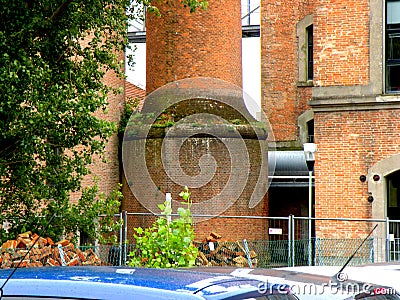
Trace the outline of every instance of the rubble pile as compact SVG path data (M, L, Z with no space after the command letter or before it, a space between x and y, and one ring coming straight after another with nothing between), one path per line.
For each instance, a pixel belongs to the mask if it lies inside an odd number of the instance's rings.
M99 257L95 254L93 250L89 249L85 251L81 251L79 248L75 248L73 243L68 240L64 240L54 243L50 237L44 238L29 231L28 232L17 235L16 240L9 240L3 243L0 249L0 268L25 267L59 266L93 265L101 265L102 263Z
M221 240L222 236L212 231L209 236L205 240L201 241L195 241L194 243L198 249L199 253L197 259L197 264L204 266L226 266L245 267L249 267L249 258L251 263L251 267L257 267L257 253L252 250L246 251L239 241L233 242L225 241Z

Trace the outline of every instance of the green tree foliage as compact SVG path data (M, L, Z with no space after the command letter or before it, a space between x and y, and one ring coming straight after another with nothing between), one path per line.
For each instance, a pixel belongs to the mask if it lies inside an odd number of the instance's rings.
M107 140L117 129L115 124L99 116L107 112L107 98L110 93L119 93L121 89L105 85L102 79L107 72L114 72L120 79L124 77L124 63L121 57L127 44L127 12L152 1L110 0L0 0L0 7L0 211L0 225L4 219L15 220L9 237L29 228L35 228L53 215L57 215L49 229L55 238L66 233L67 223L61 219L77 209L68 202L71 192L80 190L82 177L89 173L87 166L92 162L93 155L101 155ZM196 0L186 0L182 3L194 9L201 6ZM67 219L69 221L82 224L82 220ZM97 207L100 213L108 207ZM4 237L5 231L0 229L0 237ZM81 201L86 197L84 192ZM128 14L134 18L139 16Z
M75 209L69 202L69 193L79 190L82 178L89 173L87 166L91 162L94 154L101 155L107 140L116 130L116 125L94 114L100 111L106 112L108 94L119 90L104 84L102 80L106 72L111 71L120 77L124 76L123 63L119 58L126 44L126 19L125 8L128 4L128 0L87 0L83 1L65 0L46 0L40 1L24 0L8 1L2 0L0 7L1 20L0 27L0 189L1 212L0 221L6 219L15 221L10 236L28 228L32 230L53 215L57 215L49 229L55 238L65 233L66 223L63 219Z
M190 267L195 265L195 261L198 254L198 249L193 245L194 235L194 231L190 208L191 206L190 193L186 187L180 194L184 201L183 203L187 208L181 207L177 210L179 217L170 221L168 217L173 212L170 206L167 202L159 205L161 212L164 216L158 217L151 227L144 229L140 227L134 229L136 233L134 236L136 243L136 249L130 253L131 260L127 263L131 266L139 266L161 268L186 267Z

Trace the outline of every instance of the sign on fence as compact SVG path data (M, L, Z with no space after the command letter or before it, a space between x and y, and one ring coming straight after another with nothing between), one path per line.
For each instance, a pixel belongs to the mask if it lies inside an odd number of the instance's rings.
M283 231L282 232L282 228L269 228L269 234L272 235L282 235Z

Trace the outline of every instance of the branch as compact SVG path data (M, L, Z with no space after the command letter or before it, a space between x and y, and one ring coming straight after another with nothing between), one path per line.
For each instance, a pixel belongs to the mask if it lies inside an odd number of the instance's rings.
M68 6L73 0L66 0L66 2L65 2L59 7L57 9L49 19L50 23L51 22L59 15L64 11L66 10Z
M50 23L59 15L66 10L69 5L73 0L66 0L63 4L56 9L56 10L48 20ZM10 39L19 35L26 31L24 28L9 37L8 40L9 41ZM39 32L42 28L40 28L36 30L35 31L32 35L33 35L33 37L37 36Z

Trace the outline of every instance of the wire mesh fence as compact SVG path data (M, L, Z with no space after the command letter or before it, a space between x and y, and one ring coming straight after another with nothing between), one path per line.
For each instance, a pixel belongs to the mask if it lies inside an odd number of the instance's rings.
M199 251L199 255L195 263L200 266L224 266L269 268L307 265L309 260L308 245L308 239L291 241L287 240L263 241L259 240L249 241L245 240L241 241L229 242L195 243ZM363 239L314 239L312 241L312 264L323 266L332 265L339 266L344 264L359 246ZM103 261L111 265L115 265L126 264L130 259L129 255L135 248L135 244L127 244L122 247L116 246L100 249L100 251L95 251ZM377 262L376 256L374 252L377 243L383 243L378 239L369 239L351 260L350 265L356 265L368 263Z
M315 264L324 266L327 265L344 265L349 258L354 254L354 255L349 264L352 265L357 265L375 262L376 260L374 253L374 243L379 243L380 239L369 238L363 243L363 239L331 239L325 238L323 239L315 239L315 250L317 255L315 257ZM358 252L354 252L358 249Z
M380 262L400 259L400 239L393 239L389 233L390 220L323 218L313 218L289 216L285 217L238 216L208 216L210 220L194 224L196 235L196 245L202 258L197 261L201 265L223 265L269 267L309 265L342 265L354 254L350 264L361 264L373 262ZM134 214L129 214L128 220L135 220L135 225L140 224L147 226L153 222L157 216L150 214ZM124 231L129 245L133 242L129 223ZM216 232L222 235L221 240L212 240L207 236L212 232ZM125 250L124 259L129 260L129 252ZM248 254L243 249L245 242L249 249ZM172 220L177 216L171 215ZM242 246L238 249L237 244ZM193 216L194 221L197 216Z
M269 268L276 267L310 265L343 265L353 255L350 264L354 265L367 263L400 260L400 238L393 229L399 227L400 222L387 220L333 219L324 219L288 216L287 217L236 216L211 216L206 222L194 222L196 237L194 242L199 251L197 264L203 266L216 266L255 267ZM27 255L28 245L25 249L1 247L0 255L0 267L5 268L19 266L62 265L126 265L130 259L129 254L135 249L134 228L140 227L147 228L160 216L144 213L122 213L115 216L115 220L122 223L121 229L114 234L118 237L118 243L114 245L100 245L82 246L78 247L69 243L59 248L58 244L32 249ZM171 221L178 216L171 214Z

